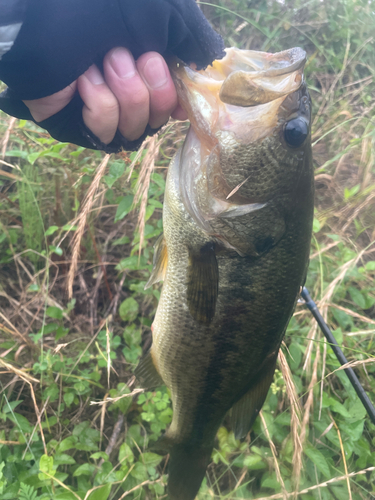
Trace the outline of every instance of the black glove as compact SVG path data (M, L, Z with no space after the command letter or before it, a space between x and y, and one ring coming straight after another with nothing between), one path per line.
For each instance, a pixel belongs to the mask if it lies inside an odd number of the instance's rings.
M198 67L205 67L215 59L223 56L223 42L220 36L214 32L193 0L28 0L24 22L11 50L4 55L0 62L0 77L9 87L0 97L0 108L13 116L33 120L29 110L21 101L41 98L58 92L75 80L95 62L100 67L106 52L117 46L123 46L129 49L136 59L142 54L149 51L157 51L165 57L171 54L176 55L186 63L195 62ZM139 146L144 137L133 143L128 142L118 133L110 145L103 145L85 126L82 119L82 100L77 96L62 111L38 124L48 130L52 136L61 141L72 142L83 146L117 152L122 147L133 149ZM150 128L146 133L153 133Z

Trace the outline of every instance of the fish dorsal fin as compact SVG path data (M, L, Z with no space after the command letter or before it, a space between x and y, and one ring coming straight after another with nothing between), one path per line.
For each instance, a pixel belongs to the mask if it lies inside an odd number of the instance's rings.
M161 377L156 368L152 358L151 349L142 357L135 371L135 375L138 380L143 388L147 389L151 389L159 386L164 385L164 383Z
M232 407L230 419L231 419L231 423L236 439L239 439L245 436L250 430L263 405L273 378L276 362L276 357L273 355L271 359L265 363L259 372L254 376L257 380L251 387L249 391Z
M209 243L197 251L189 249L189 260L187 278L187 301L190 313L196 321L208 326L214 317L218 293L218 283L219 279L218 272L218 266L213 243Z
M148 281L145 286L145 290L154 284L160 281L164 280L168 261L168 255L166 243L163 233L162 233L156 242L154 247L153 269Z

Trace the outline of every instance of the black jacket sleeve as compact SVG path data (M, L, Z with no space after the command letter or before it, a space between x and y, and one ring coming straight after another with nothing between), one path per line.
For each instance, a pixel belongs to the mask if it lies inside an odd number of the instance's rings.
M150 50L156 51L165 56L176 55L186 63L194 62L200 67L205 67L215 59L223 56L223 40L213 30L193 0L28 0L22 26L12 48L0 59L0 79L8 85L8 89L0 97L0 108L12 115L22 118L32 119L27 107L23 104L22 100L37 99L54 93L64 88L76 79L94 63L101 65L104 56L112 47L126 46L136 58ZM122 148L137 148L141 142L127 143L119 133L109 146L105 146L84 126L82 118L82 101L77 95L68 106L52 117L39 124L59 140L72 142L87 147L116 151Z

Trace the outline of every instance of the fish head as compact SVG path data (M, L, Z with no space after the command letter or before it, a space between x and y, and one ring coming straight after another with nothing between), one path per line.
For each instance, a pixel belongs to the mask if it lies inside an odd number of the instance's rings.
M212 221L220 217L234 217L262 209L271 203L284 205L279 210L292 210L291 196L298 190L298 182L304 170L311 169L311 145L310 132L311 102L303 76L306 54L301 48L295 48L274 54L233 48L228 48L224 58L213 62L212 66L199 71L175 62L170 66L181 106L186 110L191 126L182 150L180 169L180 186L182 199L189 213L205 231L215 233Z

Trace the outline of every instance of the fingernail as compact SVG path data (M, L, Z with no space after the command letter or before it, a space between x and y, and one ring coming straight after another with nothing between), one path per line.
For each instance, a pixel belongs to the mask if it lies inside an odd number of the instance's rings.
M153 57L148 60L143 69L143 73L146 81L149 86L153 89L157 89L157 88L161 87L167 83L168 78L165 67L163 63L159 57Z
M129 51L123 48L117 48L112 54L110 59L110 63L113 69L120 78L129 78L135 75L136 73L135 65L134 60L132 56Z
M84 74L93 85L97 85L102 84L104 83L104 79L99 69L94 65L92 65Z

